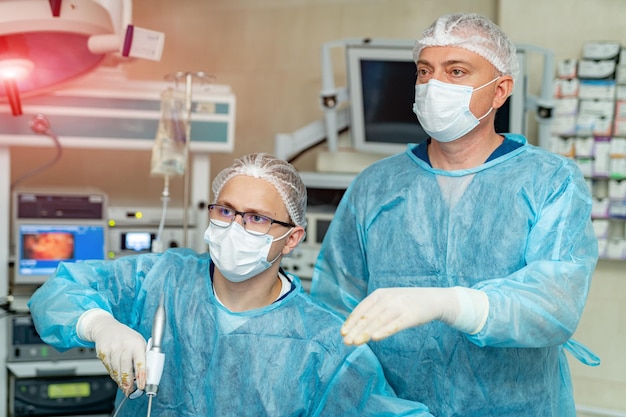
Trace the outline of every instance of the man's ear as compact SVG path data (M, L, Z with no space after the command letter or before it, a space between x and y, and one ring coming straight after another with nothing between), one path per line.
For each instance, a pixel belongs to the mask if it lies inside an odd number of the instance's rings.
M293 229L287 239L287 241L282 251L283 255L286 255L292 251L301 241L304 237L305 232L304 228L300 226L293 227Z
M513 92L514 82L512 77L508 75L500 77L496 82L496 89L493 101L492 108L496 109L500 108L505 103L507 99Z

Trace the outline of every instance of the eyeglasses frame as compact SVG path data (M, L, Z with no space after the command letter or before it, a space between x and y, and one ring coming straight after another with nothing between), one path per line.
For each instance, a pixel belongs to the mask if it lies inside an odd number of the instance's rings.
M209 213L213 208L222 207L233 211L234 215L232 218L228 227L235 221L237 215L241 215L243 225L245 230L249 233L256 235L261 236L265 235L269 233L273 224L277 224L282 226L292 228L297 226L294 224L285 222L274 219L266 215L255 212L246 212L238 211L231 207L220 204L209 204L208 209ZM260 234L253 232L251 232L245 227L246 223L244 217L246 214L251 215L255 215L267 218L270 220L270 225L267 232ZM219 227L219 225L212 223ZM209 218L210 221L210 215Z

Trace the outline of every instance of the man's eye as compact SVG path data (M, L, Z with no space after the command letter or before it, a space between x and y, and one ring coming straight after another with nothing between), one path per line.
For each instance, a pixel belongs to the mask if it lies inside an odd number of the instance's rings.
M250 217L250 221L254 223L260 224L264 224L269 222L269 219L266 217L261 215L251 214Z
M453 69L451 72L453 76L460 76L464 74L465 72L463 70L459 69Z
M224 216L225 217L232 217L233 213L233 210L226 208L221 208L220 211L220 215Z

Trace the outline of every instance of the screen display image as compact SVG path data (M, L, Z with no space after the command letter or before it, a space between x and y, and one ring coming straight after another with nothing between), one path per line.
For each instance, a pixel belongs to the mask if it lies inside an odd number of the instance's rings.
M105 251L105 227L100 225L53 225L31 224L19 224L18 229L18 246L19 250L17 262L17 281L20 277L39 276L49 276L55 271L59 263L63 261L72 262L94 259L104 259Z
M91 388L89 382L77 382L75 383L62 383L52 384L48 385L48 398L52 399L73 398L88 398L91 394Z
M74 234L66 232L44 232L40 233L25 233L23 236L23 259L28 260L65 260L72 259L74 255Z
M330 226L331 220L319 220L316 225L316 242L320 244L322 243L325 236Z
M361 71L361 86L363 105L364 132L366 141L382 143L386 142L399 144L418 143L428 138L428 136L419 124L412 108L415 95L414 88L416 77L416 68L412 62L374 60L362 59L360 63Z
M153 233L147 232L128 232L123 234L122 235L122 250L130 250L139 252L144 251L151 251L152 241L157 236Z

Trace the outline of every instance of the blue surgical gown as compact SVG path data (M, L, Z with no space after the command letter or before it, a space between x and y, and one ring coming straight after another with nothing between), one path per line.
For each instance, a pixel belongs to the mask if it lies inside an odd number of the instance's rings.
M484 328L476 335L463 334L439 321L400 332L384 340L370 344L382 364L388 380L399 396L422 402L438 417L506 417L533 416L574 417L575 410L569 369L563 347L575 331L584 307L597 257L597 243L591 223L592 200L586 182L573 161L528 144L522 135L505 135L522 146L472 169L448 171L435 169L414 155L410 146L406 152L378 161L358 175L344 195L323 242L314 272L311 295L345 316L366 296L381 287L443 287L462 286L484 291L489 298L489 312Z
M289 276L297 288L282 299L266 307L239 313L230 312L215 299L209 276L210 258L208 254L199 255L188 249L171 249L162 254L148 254L126 257L113 261L91 261L61 264L54 275L37 290L29 301L29 307L37 330L44 341L59 349L94 345L77 338L76 323L82 313L91 308L104 309L148 339L151 334L153 317L162 293L165 301L166 325L162 346L166 361L158 393L153 402L151 416L156 417L241 416L429 416L426 406L396 397L385 380L379 363L369 347L355 349L344 345L339 333L342 319L312 300L303 290L297 277ZM118 416L144 416L147 411L147 399L145 395L138 399L125 401Z

